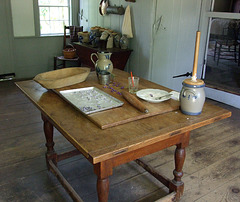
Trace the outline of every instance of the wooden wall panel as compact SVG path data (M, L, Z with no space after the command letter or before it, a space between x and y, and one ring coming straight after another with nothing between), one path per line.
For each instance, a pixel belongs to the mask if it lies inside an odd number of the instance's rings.
M184 77L177 79L171 78L175 75L177 75L192 71L193 62L195 45L195 38L198 27L199 14L201 6L201 1L195 0L181 0L177 1L173 0L157 0L157 19L162 17L162 20L160 24L159 29L156 33L154 37L153 55L152 68L152 76L151 78L153 81L168 87L179 91L182 86L181 82L185 79Z
M149 78L149 72L150 50L151 40L152 14L152 10L153 0L139 0L135 3L126 2L125 0L110 0L111 5L115 4L118 6L124 5L122 6L126 8L129 4L131 9L132 25L133 33L134 37L130 41L130 48L134 50L129 60L126 70L129 71L133 71L134 74L145 78ZM80 24L84 26L84 29L89 31L91 27L96 25L101 26L112 29L121 33L121 29L124 15L114 15L100 16L98 11L99 1L93 0L80 0L80 6L83 11L84 16L88 19L88 23L83 19Z
M11 38L13 37L12 32L8 31L11 30L11 24L9 20L7 19L11 19L9 13L11 9L10 8L10 1L5 0L1 0L0 3L0 30L1 28L0 37L0 42L1 46L0 51L0 75L3 74L12 73L14 72L13 57L13 44Z
M201 1L197 0L143 0L139 0L135 3L130 3L123 0L110 0L111 5L122 5L125 7L130 4L131 12L133 33L134 37L130 41L130 48L134 50L130 57L128 65L125 70L132 71L134 75L137 75L177 90L181 87L182 78L173 80L172 76L179 74L185 73L192 70L193 58L194 52L195 34L198 28L198 22L201 5ZM85 29L89 30L91 26L97 25L112 29L117 31L121 31L123 16L114 15L100 16L98 9L99 3L94 0L81 0L83 3L81 8L87 16L89 21L88 24L83 23L83 26L86 25Z

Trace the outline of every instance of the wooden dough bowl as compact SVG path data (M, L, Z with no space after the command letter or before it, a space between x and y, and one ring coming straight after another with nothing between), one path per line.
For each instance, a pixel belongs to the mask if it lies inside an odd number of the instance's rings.
M88 76L90 72L90 68L84 67L69 67L71 68L66 68L52 71L41 73L35 76L33 80L37 82L45 88L50 89L54 89L63 87L71 85L85 81Z

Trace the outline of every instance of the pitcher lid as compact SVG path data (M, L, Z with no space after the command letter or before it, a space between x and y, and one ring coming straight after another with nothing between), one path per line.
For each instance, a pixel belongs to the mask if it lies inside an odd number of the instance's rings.
M190 77L190 79L188 78L189 79L185 79L182 83L183 86L189 87L200 88L205 87L205 84L203 80L197 79L196 81L192 81Z

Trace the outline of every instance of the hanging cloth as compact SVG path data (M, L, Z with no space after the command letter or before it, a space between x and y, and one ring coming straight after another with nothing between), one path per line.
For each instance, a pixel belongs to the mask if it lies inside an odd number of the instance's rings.
M133 38L132 27L131 23L131 19L130 6L128 5L125 11L123 22L122 27L122 33L123 35L127 35L128 38Z

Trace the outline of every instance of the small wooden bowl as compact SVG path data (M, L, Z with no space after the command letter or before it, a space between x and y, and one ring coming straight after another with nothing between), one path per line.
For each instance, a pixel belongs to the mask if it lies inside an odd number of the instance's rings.
M35 76L33 80L37 82L45 88L50 89L54 89L63 87L71 85L85 81L88 76L90 72L90 68L84 67L70 67L72 68L67 68L51 71L42 73Z

